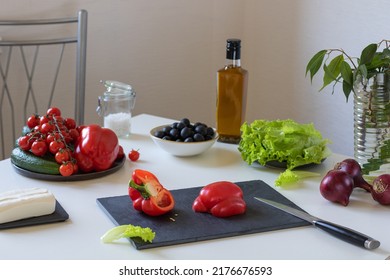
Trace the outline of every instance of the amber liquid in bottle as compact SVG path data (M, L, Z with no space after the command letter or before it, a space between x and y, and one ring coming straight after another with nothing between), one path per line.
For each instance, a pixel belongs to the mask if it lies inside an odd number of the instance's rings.
M243 123L245 118L248 75L248 71L241 67L240 60L240 40L236 39L229 39L227 42L227 47L226 64L224 68L217 71L217 102L216 125L219 136L218 141L222 142L235 144L239 143L241 136L240 128Z

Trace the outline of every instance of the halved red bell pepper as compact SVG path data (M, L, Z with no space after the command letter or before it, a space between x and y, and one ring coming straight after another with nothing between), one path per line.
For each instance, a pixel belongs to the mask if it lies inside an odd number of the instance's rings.
M129 195L133 203L134 210L145 212L144 213L151 216L159 216L164 214L170 211L174 208L175 202L171 192L163 187L155 175L148 171L137 169L132 172L132 178L129 183L129 190L128 188Z
M246 209L246 204L243 198L243 193L240 187L232 182L224 181L219 181L207 185L201 189L200 193L193 203L192 208L195 212L208 212L217 217L227 217L231 216L245 213Z
M119 141L117 135L110 129L94 124L83 127L82 129L75 148L74 156L81 171L85 172L98 171L102 171L111 168L119 152Z

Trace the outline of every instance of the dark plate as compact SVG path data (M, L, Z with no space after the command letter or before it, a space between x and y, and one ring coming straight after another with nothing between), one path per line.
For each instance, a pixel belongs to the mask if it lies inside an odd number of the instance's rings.
M82 173L74 175L69 176L55 175L38 173L21 168L12 163L13 166L17 173L26 177L43 180L52 181L77 181L93 179L99 178L113 173L119 170L124 164L126 160L126 156L120 160L115 161L113 167L107 170L96 172L86 173Z
M139 250L157 247L230 237L310 225L309 223L293 216L280 210L262 203L254 199L254 195L276 201L300 209L299 207L264 182L259 180L238 182L236 183L242 188L247 206L247 210L244 214L225 218L217 218L207 213L197 213L192 210L192 203L199 194L201 187L197 187L185 189L173 190L171 192L175 199L175 207L173 211L162 216L154 217L135 211L128 195L102 198L97 199L98 204L115 225L121 225L130 224L145 227L149 227L157 233L152 243L143 242L140 238L134 238L130 239L131 243Z
M281 162L274 160L276 161L270 161L265 164L266 167L281 169L286 169L287 167L287 162ZM316 163L310 163L308 164L302 165L295 168L293 169L302 169L311 167L320 165ZM322 162L326 159L324 159L320 162Z
M19 220L6 223L0 224L0 230L4 229L8 229L29 226L38 225L51 223L60 222L66 221L69 217L68 213L67 213L57 200L56 203L56 207L54 213L47 215L46 215L35 217Z

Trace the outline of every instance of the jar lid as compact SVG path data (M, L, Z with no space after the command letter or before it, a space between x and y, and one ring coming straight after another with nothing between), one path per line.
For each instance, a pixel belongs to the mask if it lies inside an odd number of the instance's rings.
M102 81L102 82L109 92L115 90L119 90L129 92L133 92L132 86L118 81L108 80L106 81Z

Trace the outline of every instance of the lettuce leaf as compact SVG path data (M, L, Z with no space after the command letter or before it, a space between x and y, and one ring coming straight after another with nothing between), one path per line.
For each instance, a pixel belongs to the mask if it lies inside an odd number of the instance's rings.
M321 175L320 173L305 171L294 171L287 169L279 175L275 181L275 186L278 186L285 187L291 184L295 183L304 178L312 177L316 177Z
M148 227L144 228L139 226L135 226L130 224L128 225L123 225L115 227L107 231L101 238L101 240L105 243L112 243L112 242L121 238L125 238L140 237L143 241L148 242L152 242L155 236L155 232L154 232Z
M290 119L284 120L275 120L271 121L265 120L256 120L250 124L244 123L241 127L242 136L238 148L244 161L250 165L256 162L264 166L271 161L276 161L285 163L288 171L300 166L313 163L320 164L330 154L330 150L327 148L327 144L331 142L327 139L324 139L319 131L317 131L312 123L306 124L300 124ZM279 185L283 184L283 177L278 180ZM290 176L287 182L292 180L291 173Z

